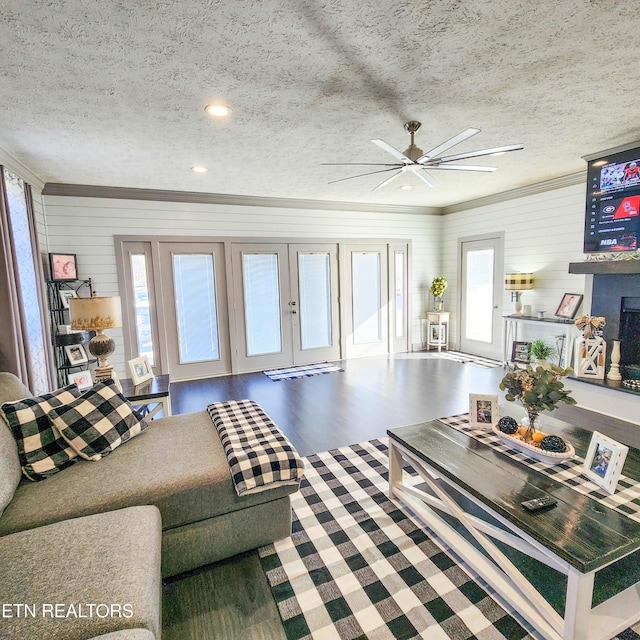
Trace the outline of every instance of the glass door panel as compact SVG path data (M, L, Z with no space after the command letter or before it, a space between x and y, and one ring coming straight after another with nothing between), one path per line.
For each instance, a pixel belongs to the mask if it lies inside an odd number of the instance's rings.
M352 259L353 325L353 336L354 344L365 344L378 342L382 339L381 330L381 315L380 300L381 282L380 261L381 255L377 253L353 253Z
M252 356L282 352L282 331L280 310L281 304L279 282L278 254L242 254L242 265L247 355Z
M390 289L390 318L390 340L391 352L398 353L409 351L409 297L408 293L409 287L408 258L409 246L404 243L393 243L389 245Z
M331 294L329 260L329 254L299 254L298 259L301 337L301 346L303 350L330 346L332 342L331 303Z
M178 329L179 358L181 364L210 361L219 359L220 355L218 331L216 301L214 256L210 254L173 254L173 269L174 291Z

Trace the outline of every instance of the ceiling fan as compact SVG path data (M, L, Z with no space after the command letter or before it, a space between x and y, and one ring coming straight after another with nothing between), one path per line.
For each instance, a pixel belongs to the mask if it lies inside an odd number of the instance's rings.
M449 164L450 162L489 155L500 155L507 152L521 150L525 146L521 144L510 145L447 156L440 155L450 148L478 134L482 130L475 128L468 128L457 135L428 151L424 152L414 144L414 136L422 124L417 121L409 121L404 126L411 138L410 145L403 153L379 138L370 141L385 150L401 162L394 163L322 163L325 165L340 166L382 166L390 168L373 171L331 181L330 184L374 174L395 171L392 175L373 189L381 189L397 178L409 172L415 175L433 188L439 184L427 170L452 170L490 172L496 171L496 167L459 164Z

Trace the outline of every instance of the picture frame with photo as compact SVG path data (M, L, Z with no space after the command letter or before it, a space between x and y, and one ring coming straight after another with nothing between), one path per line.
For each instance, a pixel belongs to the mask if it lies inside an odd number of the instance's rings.
M69 384L75 384L79 390L85 390L93 387L93 381L91 372L87 370L76 372L69 372L67 375Z
M470 425L489 428L497 424L499 417L499 399L497 395L477 394L469 394L469 405Z
M59 294L61 305L63 309L70 309L70 304L69 302L70 298L77 298L78 296L76 291L72 289L60 289Z
M584 464L582 474L610 494L614 494L620 477L629 448L622 444L594 430Z
M584 297L583 294L565 293L555 313L556 316L567 320L573 320L575 317Z
M83 364L88 362L88 356L86 350L82 344L64 345L64 350L68 361L70 365L75 366Z
M435 345L447 345L447 337L446 333L447 329L447 324L432 324L431 329L430 344Z
M530 360L529 348L530 342L522 341L513 341L512 346L511 361L517 363L529 364Z
M49 253L50 270L51 280L57 282L66 282L78 280L77 265L77 258L76 254L64 253Z
M141 356L128 361L128 365L134 386L141 384L153 378L154 376L153 371L147 356Z

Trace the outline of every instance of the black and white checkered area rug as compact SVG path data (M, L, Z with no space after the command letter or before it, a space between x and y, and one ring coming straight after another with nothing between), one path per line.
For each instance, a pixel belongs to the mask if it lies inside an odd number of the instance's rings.
M493 368L502 366L502 362L482 357L455 351L442 351L438 352L434 351L429 353L432 357L453 360L465 364L469 363L484 368Z
M260 558L279 610L288 639L392 640L422 638L430 639L487 640L539 638L535 631L526 630L448 550L435 541L419 523L387 499L388 483L388 451L386 438L306 457L305 474L300 491L292 496L293 514L293 536L260 549ZM618 635L618 640L640 640L640 636L630 629Z
M387 448L385 439L330 451L307 457L301 491L292 497L294 520L292 537L260 549L260 557L279 609L288 639L314 638L365 639L443 638L488 640L534 638L512 617L426 532L387 498Z
M344 371L339 366L325 362L321 363L271 370L266 370L262 372L273 381L278 381L318 375Z

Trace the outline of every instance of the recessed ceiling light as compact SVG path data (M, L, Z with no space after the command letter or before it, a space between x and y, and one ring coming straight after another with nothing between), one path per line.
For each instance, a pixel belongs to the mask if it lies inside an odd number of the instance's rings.
M197 165L192 167L192 171L196 173L205 173L209 170L205 167L200 165Z
M205 111L209 114L216 117L224 117L230 115L232 111L229 107L221 104L210 104L205 107Z
M399 188L403 190L408 190L412 189L412 186L410 185L404 185Z
M505 154L504 150L503 152L498 152L490 154L492 156L500 156Z

